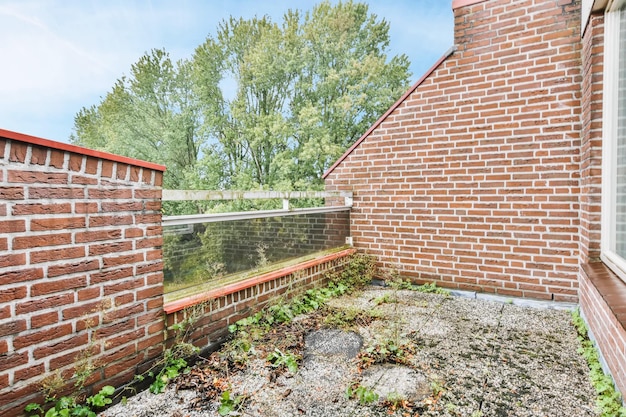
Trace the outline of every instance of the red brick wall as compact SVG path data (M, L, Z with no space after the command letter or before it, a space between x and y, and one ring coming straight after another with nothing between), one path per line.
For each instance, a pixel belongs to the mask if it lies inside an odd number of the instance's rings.
M581 257L582 262L599 261L600 257L600 233L601 195L602 137L602 106L603 88L604 14L591 15L589 22L582 39L582 112L581 116L582 124L581 147L581 200L580 223Z
M220 288L203 295L205 302L196 301L190 302L184 300L165 304L165 310L167 314L168 326L181 322L187 318L189 314L194 314L198 320L193 321L192 330L188 341L201 349L213 346L228 334L228 326L243 318L250 316L267 306L278 302L281 298L288 299L303 293L309 289L327 284L326 274L340 271L346 266L350 259L349 255L355 253L355 249L346 250L279 271L272 272L238 284L233 284L233 288ZM183 308L184 304L192 307ZM175 335L170 335L171 340Z
M31 142L19 140L24 135L0 135L0 416L18 415L28 402L41 400L38 390L42 378L58 370L70 385L78 353L90 347L99 366L87 382L89 389L97 389L105 384L118 385L131 379L143 366L161 353L164 327L163 319L160 205L162 171L97 157L97 153L85 154L69 151L72 146L47 147L44 140Z
M377 257L383 266L399 268L401 273L418 281L434 281L443 286L518 296L569 301L576 301L579 256L580 164L580 82L580 5L578 0L491 0L455 9L455 41L457 50L431 73L326 176L326 189L354 191L351 234L357 247Z

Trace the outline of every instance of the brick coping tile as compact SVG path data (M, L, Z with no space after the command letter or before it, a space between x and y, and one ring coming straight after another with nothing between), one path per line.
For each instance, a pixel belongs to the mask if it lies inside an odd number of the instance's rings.
M158 171L165 171L166 167L162 165L101 151L99 151L65 143L28 135L3 129L0 129L0 138L27 143L33 145L41 146L82 155L84 155L115 162L119 162L131 165Z

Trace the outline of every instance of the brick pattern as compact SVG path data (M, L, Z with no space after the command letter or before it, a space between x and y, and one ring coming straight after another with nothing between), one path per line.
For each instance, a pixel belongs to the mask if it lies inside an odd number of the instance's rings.
M443 286L509 295L564 301L577 301L577 280L579 260L581 62L580 57L580 5L578 0L491 0L455 9L455 41L457 50L416 87L326 178L327 191L346 190L354 192L354 204L351 216L351 234L357 247L377 257L384 268L398 268L400 273L419 281L434 281Z
M272 280L260 282L254 282L242 289L219 296L194 306L173 312L167 315L167 322L169 327L186 319L190 313L201 318L194 322L192 331L188 341L201 349L206 349L214 347L228 334L228 326L263 309L263 308L276 302L280 299L288 299L303 293L312 288L318 288L327 284L326 274L339 271L347 265L350 259L349 255L355 251L351 250L344 256L337 257L320 263L312 263L304 267L288 268L284 274L279 274ZM175 335L170 334L168 341L172 341Z
M597 344L618 388L622 393L626 393L626 331L624 325L626 321L626 308L623 302L626 297L626 284L617 277L603 264L598 262L581 266L580 287L579 295L581 311Z
M581 202L580 221L581 259L583 263L596 261L600 260L601 206L602 122L604 28L604 14L593 14L590 19L582 39L582 111L581 116L582 124L581 147Z
M161 354L164 335L162 281L160 206L162 172L0 137L0 415L7 416L18 415L28 402L41 400L37 386L43 377L58 370L70 385L77 355L90 348L100 366L87 383L93 391L105 384L119 385L132 379L138 367Z

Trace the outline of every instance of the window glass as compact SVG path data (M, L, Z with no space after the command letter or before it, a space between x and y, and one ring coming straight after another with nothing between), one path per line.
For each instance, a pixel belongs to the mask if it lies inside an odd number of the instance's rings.
M618 73L617 94L617 110L616 114L617 118L616 177L616 187L615 191L616 195L615 220L616 229L615 244L615 252L623 258L626 258L626 3L619 8L619 28L618 41L619 45L618 50L619 56L617 60L619 67Z

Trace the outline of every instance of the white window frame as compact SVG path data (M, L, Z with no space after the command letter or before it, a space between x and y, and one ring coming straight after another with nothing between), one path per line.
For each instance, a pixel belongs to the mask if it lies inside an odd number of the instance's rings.
M626 4L626 0L614 0L607 6L605 18L604 55L603 117L602 203L601 238L601 258L622 280L626 281L626 259L615 252L616 242L616 206L615 185L617 158L616 146L617 142L618 118L618 108L619 56L619 35L620 31L619 8Z

